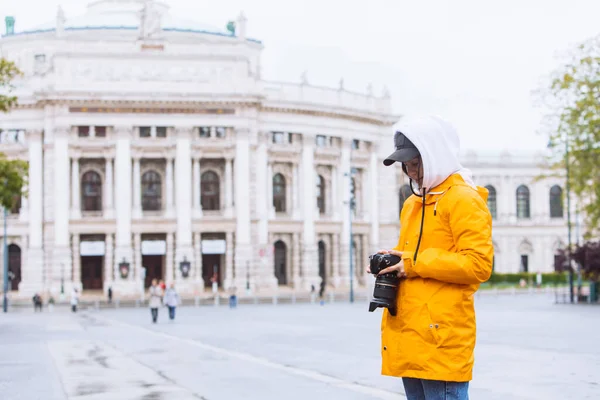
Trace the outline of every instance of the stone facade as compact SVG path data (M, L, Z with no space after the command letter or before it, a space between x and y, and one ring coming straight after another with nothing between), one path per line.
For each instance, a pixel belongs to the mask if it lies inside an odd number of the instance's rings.
M3 37L0 46L3 55L17 62L25 76L15 84L20 106L0 117L1 151L11 157L29 160L29 186L17 212L9 216L8 235L11 269L19 268L18 293L28 297L33 291L68 292L72 286L88 291L113 289L117 294L137 296L152 277L174 283L186 294L210 291L212 279L223 289L273 290L347 287L350 281L350 256L354 265L354 281L361 285L367 282L364 269L368 255L381 247L394 246L398 235L399 192L406 179L398 168L384 168L381 161L391 151L391 126L399 117L392 113L388 91L378 96L312 86L304 80L300 84L267 82L260 77L261 42L245 37L245 18L239 18L235 34L178 27L162 5L138 14L137 19L151 14L154 21L133 20L136 29L110 27L111 20L122 8L143 6L135 1L101 1L92 4L84 17L98 25L94 30L76 26L60 13L53 27ZM565 218L549 218L548 190L556 181L531 182L542 171L532 158L516 159L507 154L483 160L466 154L465 165L472 168L480 185L494 185L497 191L497 215L494 232L497 271L518 271L521 254L529 256L529 270L551 271L553 249L565 242ZM516 218L516 186L529 185L531 217ZM155 30L163 17L173 25ZM352 192L356 205L351 214L348 201Z

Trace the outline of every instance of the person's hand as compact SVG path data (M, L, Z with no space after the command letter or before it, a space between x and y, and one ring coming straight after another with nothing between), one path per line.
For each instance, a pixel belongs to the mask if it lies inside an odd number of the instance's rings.
M404 264L402 259L396 264L391 266L384 269L380 271L378 275L395 272L396 273L398 278L402 278L407 276L406 275L404 269ZM381 253L384 254L388 254L395 255L399 257L402 257L402 252L400 252L396 250L390 250L386 253Z
M377 254L389 254L391 253L387 250L382 249L378 251ZM368 274L372 274L371 270L370 269L370 263L369 263L366 268L366 270Z

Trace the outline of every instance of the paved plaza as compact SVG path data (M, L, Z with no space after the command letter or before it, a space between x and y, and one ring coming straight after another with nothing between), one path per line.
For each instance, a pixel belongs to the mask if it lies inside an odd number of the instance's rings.
M204 399L211 400L404 399L401 380L380 376L379 335L381 310L368 314L365 301L353 304L242 305L233 310L223 306L181 307L174 322L168 320L166 310L161 308L158 325L151 324L149 309L83 310L74 315L64 308L36 314L32 310L23 309L0 315L0 398L8 400L101 400L171 400ZM555 305L551 295L487 295L477 298L478 336L474 380L471 384L471 399L600 399L600 306L582 305Z

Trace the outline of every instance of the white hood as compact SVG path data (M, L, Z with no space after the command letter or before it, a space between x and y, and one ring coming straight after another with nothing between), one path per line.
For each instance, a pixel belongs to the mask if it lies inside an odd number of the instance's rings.
M415 145L421 154L424 170L423 183L422 187L426 188L428 192L443 182L454 173L459 173L467 184L475 187L470 170L463 168L459 161L460 141L457 131L450 123L437 116L416 116L403 118L393 126L393 132L401 132Z

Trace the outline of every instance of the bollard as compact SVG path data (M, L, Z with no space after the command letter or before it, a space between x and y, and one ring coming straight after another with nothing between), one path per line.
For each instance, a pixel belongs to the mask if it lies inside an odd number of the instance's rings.
M120 304L120 300L118 299L117 299L114 304L115 304L115 308L119 308Z
M136 306L136 308L139 308L140 306L140 301L138 298L135 302Z
M99 310L100 306L99 308L99 301L97 300L95 300L95 310Z
M219 306L220 304L220 296L216 295L218 296L215 296L214 301L214 306Z
M254 298L254 304L257 305L258 303L258 298L256 295L252 298Z
M200 300L198 296L195 296L194 301L195 307L199 307L200 304Z
M277 296L275 295L273 295L272 303L273 305L277 305L278 301Z
M296 297L295 293L292 293L291 302L293 304L297 303L296 302Z
M334 303L335 301L335 296L333 292L330 292L329 295L329 299L330 303Z

